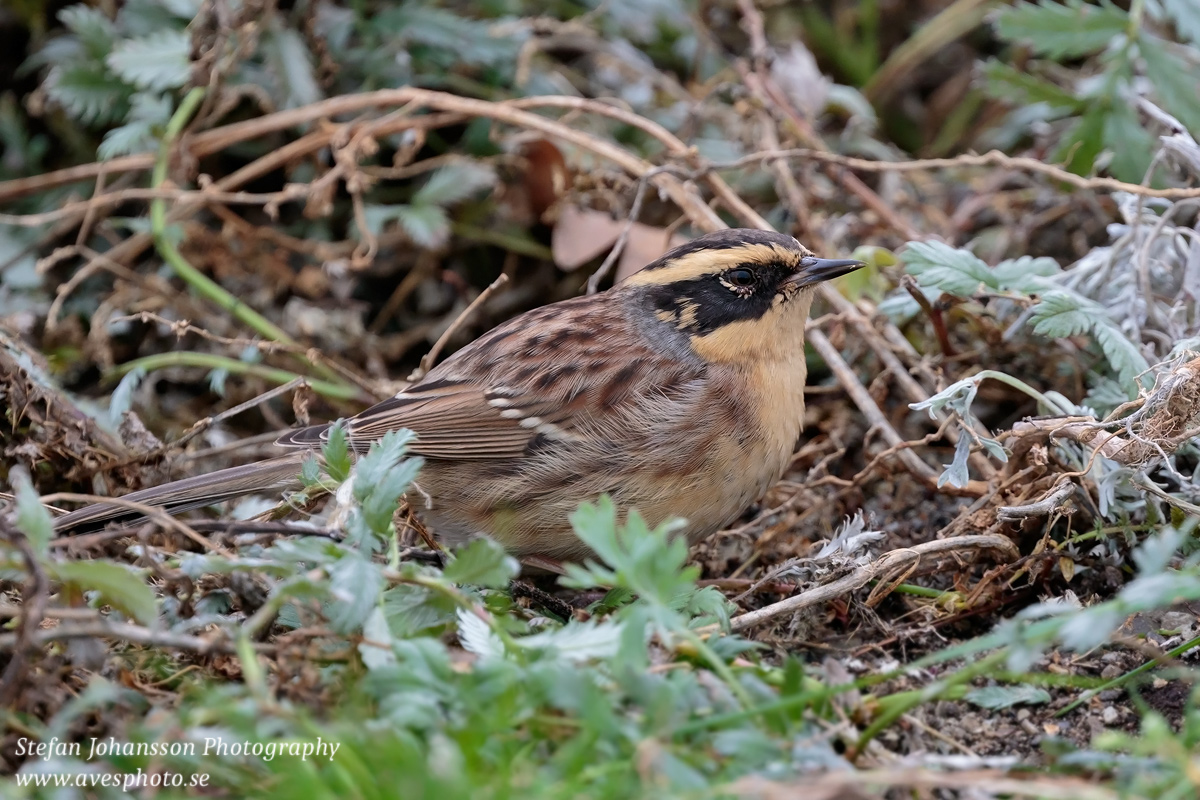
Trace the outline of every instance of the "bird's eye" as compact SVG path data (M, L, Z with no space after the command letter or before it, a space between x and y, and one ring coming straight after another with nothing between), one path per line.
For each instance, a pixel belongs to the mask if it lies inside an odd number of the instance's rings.
M731 270L725 276L728 283L735 287L742 288L747 288L752 287L755 283L755 276L754 272L748 269L740 268Z

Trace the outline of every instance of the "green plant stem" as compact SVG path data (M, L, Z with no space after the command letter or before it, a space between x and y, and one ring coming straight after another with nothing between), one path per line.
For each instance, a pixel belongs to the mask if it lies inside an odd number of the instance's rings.
M282 329L275 325L192 265L184 258L168 235L165 199L159 198L150 203L151 230L156 249L163 261L198 295L228 312L236 319L267 339L298 347L299 343ZM151 176L151 185L155 188L165 188L172 147L187 123L199 107L205 95L205 88L197 87L189 91L167 124ZM315 370L330 384L346 385L335 373L320 364L314 364L302 356L296 355L298 359Z
M149 371L175 366L186 366L225 370L231 373L255 376L281 385L302 377L287 370L246 362L220 355L188 351L182 351L157 354L136 359L115 367L112 372L118 376L139 368ZM360 390L347 384L340 384L313 378L304 378L315 391L331 399L348 400L360 397Z
M959 593L953 591L941 590L905 583L895 586L892 590L893 593L935 599L942 599L950 595ZM878 581L873 581L872 584L877 585Z
M986 672L1007 657L1007 648L987 656L975 663L965 667L922 690L914 692L905 692L879 699L882 711L860 736L856 744L856 752L861 753L871 740L909 710L924 702L946 696L977 676Z
M1064 415L1069 415L1071 411L1060 406L1044 394L1038 391L1024 382L1005 373L995 370L983 370L972 377L977 383L987 378L992 378L1008 385L1026 394L1054 412Z
M1084 692L1081 696L1056 713L1057 718L1065 715L1097 694L1103 691L1121 686L1141 674L1153 669L1168 660L1176 657L1200 644L1200 637L1194 637L1188 641L1128 672L1094 688Z
M685 629L677 633L683 639L696 648L697 652L704 658L712 670L723 680L728 684L730 690L744 707L749 707L753 705L753 700L745 689L737 679L729 665L714 652L700 636L690 629Z

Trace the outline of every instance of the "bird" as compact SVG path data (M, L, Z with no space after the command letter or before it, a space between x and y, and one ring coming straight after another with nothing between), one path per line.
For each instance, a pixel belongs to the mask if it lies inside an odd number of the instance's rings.
M424 459L417 481L424 496L423 520L441 542L452 545L479 535L489 535L512 555L559 562L583 560L592 554L572 530L569 517L581 503L608 495L621 510L635 509L652 526L677 518L685 520L677 532L693 544L728 526L780 479L789 464L803 426L806 373L805 327L818 284L864 266L858 260L818 258L790 235L754 229L727 229L705 234L671 250L606 291L553 303L518 315L462 347L412 385L341 423L352 451L362 453L388 432L408 428L416 434L408 452ZM129 493L123 499L179 513L248 494L299 485L300 464L329 440L330 424L294 429L276 442L290 454ZM55 520L59 532L79 531L128 514L128 509L100 503L73 511Z

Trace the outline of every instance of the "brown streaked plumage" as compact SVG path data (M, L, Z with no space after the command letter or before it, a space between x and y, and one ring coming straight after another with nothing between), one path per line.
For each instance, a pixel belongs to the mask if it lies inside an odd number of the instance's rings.
M346 421L351 446L360 453L387 431L410 427L418 436L410 450L427 460L418 481L433 503L424 515L436 534L450 542L481 533L490 534L513 553L568 561L587 554L568 524L568 515L582 502L607 492L623 508L636 507L653 525L673 516L688 519L685 533L692 542L726 526L778 479L789 461L803 422L804 328L816 283L858 268L859 262L817 259L790 236L739 228L706 235L673 250L607 292L560 302L527 312L495 328L450 357L413 386ZM278 441L295 454L133 493L126 498L179 511L292 482L306 453L326 440L328 425L296 430ZM125 513L103 504L75 511L57 520L59 530L78 529Z

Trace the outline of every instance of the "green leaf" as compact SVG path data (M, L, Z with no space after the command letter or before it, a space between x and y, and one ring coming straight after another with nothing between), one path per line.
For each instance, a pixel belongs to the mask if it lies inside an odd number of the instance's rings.
M1107 104L1098 103L1079 119L1063 137L1053 156L1054 161L1065 164L1068 171L1081 175L1089 174L1099 153L1103 150L1105 123L1108 111Z
M413 206L434 205L445 207L455 204L469 197L481 189L492 186L495 182L495 174L490 168L473 162L459 162L436 170L413 198Z
M454 552L454 559L447 564L443 573L446 580L458 584L472 585L490 588L501 588L507 585L516 575L519 570L519 563L506 553L500 545L488 538L476 538Z
M988 710L1001 710L1020 704L1033 705L1049 703L1052 698L1050 694L1045 690L1038 687L1027 685L1018 685L1014 686L993 686L970 690L966 695L965 699L975 705Z
M1025 70L1019 70L995 59L990 59L983 65L983 74L986 80L983 89L992 97L1019 106L1030 105L1036 103L1045 103L1053 108L1077 111L1081 109L1082 102L1066 90ZM1032 66L1027 66L1027 70L1031 70Z
M381 535L387 532L401 496L415 478L424 461L418 457L402 461L407 446L416 436L409 430L390 431L372 445L368 453L357 462L354 495L361 505L363 520L371 531Z
M274 99L281 108L294 108L323 100L324 94L315 76L312 64L312 57L304 40L296 30L273 25L264 33L262 49L265 54L269 72L277 88Z
M100 8L91 8L87 4L82 3L62 9L58 14L58 19L75 37L89 57L100 60L110 52L116 35L114 24Z
M364 209L364 217L368 230L374 235L378 236L389 222L398 222L409 237L417 244L430 249L440 247L450 236L450 221L444 209L436 205L381 205L365 204Z
M1126 391L1134 390L1135 377L1149 369L1147 362L1138 349L1111 320L1101 306L1087 299L1062 290L1055 290L1042 295L1039 303L1031 309L1031 320L1034 324L1034 332L1040 335L1058 338L1090 333L1096 341Z
M1061 268L1053 258L1023 256L1018 258L1004 260L992 268L993 279L1002 290L1021 292L1027 294L1039 291L1046 287L1046 283L1042 279L1054 276L1062 272Z
M103 125L122 120L127 112L132 91L128 85L95 64L84 63L59 66L52 68L44 85L48 96L77 121L90 125Z
M635 508L629 510L623 523L619 522L616 506L608 496L603 496L595 503L584 503L569 517L576 534L603 562L603 566L589 560L585 565L565 564L566 577L559 581L565 585L579 588L600 585L628 588L640 599L625 611L639 607L652 616L649 621L661 629L669 629L683 624L678 610L693 603L698 593L695 582L699 574L697 567L686 565L688 548L685 540L672 534L682 523L675 519L651 529Z
M1152 159L1157 143L1152 135L1142 126L1134 107L1131 103L1117 102L1112 105L1106 122L1104 136L1106 144L1113 154L1108 170L1117 179L1139 184L1143 179Z
M1149 370L1149 365L1135 344L1129 340L1121 330L1106 318L1098 321L1095 327L1094 336L1108 362L1116 372L1119 381L1131 395L1135 394L1137 377ZM1142 380L1151 381L1148 376Z
M120 610L131 618L144 625L152 625L157 617L157 610L155 594L138 573L125 565L103 560L61 562L50 565L47 571L60 583L71 585L83 591L96 591L104 602Z
M1126 12L1103 0L1100 5L1085 4L1079 0L1068 0L1063 4L1047 0L1040 4L1020 2L1000 13L996 20L997 33L1004 39L1028 43L1037 53L1061 60L1089 55L1108 46L1116 37L1125 35L1129 22Z
M969 297L978 291L981 286L995 290L1000 288L992 271L983 261L968 251L954 248L941 242L909 242L900 257L909 273L918 278L921 286L933 286L948 294Z
M532 635L516 639L516 644L522 648L547 651L555 657L570 664L615 657L623 631L620 623L590 621L584 622L570 622L559 628L551 628Z
M328 438L322 449L327 472L335 482L340 483L346 480L349 476L352 463L350 452L343 421L339 419L330 428Z
M356 551L344 550L345 554L329 570L329 590L333 598L328 611L329 622L332 628L341 634L350 633L359 629L377 606L384 584L384 579L378 567Z
M124 80L140 88L159 91L183 87L190 80L190 38L186 31L163 30L141 38L123 41L115 47L105 60L110 69Z
M446 243L450 233L450 224L448 216L442 207L434 205L408 205L397 206L395 218L403 228L406 234L417 244L429 249L439 248Z
M945 470L939 477L937 484L939 488L948 483L952 486L959 488L967 486L969 482L969 475L968 460L970 453L971 438L965 435L961 435L956 445L954 458L950 464L944 466Z
M125 413L131 409L133 394L144 378L147 371L141 367L137 367L125 374L111 395L107 417L109 424L115 428L119 426Z
M131 98L130 109L126 124L108 131L98 149L98 155L101 160L107 160L115 157L155 149L159 129L165 126L173 110L171 101L167 96L148 92L139 92Z
M363 626L362 636L363 640L357 646L364 665L370 670L375 670L384 668L394 665L397 660L392 647L393 638L381 606L376 606L371 612Z
M1060 291L1044 293L1037 305L1033 307L1031 319L1036 334L1053 338L1061 338L1081 334L1090 330L1093 321L1089 314L1094 313L1095 309L1084 310L1085 301L1075 295Z
M455 618L456 607L452 599L439 592L434 592L425 587L403 584L399 584L383 592L383 610L394 638L409 638L429 629L446 625Z
M1146 68L1146 74L1166 109L1192 132L1200 132L1200 65L1188 61L1176 54L1173 47L1166 42L1144 33L1139 42L1139 50Z
M504 643L496 633L478 616L469 610L461 608L457 610L458 630L458 637L465 650L478 656L482 659L501 658L505 653Z
M1181 39L1200 44L1200 0L1160 0L1161 5L1169 18L1173 21Z
M48 553L49 543L53 537L53 523L49 512L41 502L39 495L32 485L28 476L23 469L13 469L10 475L10 479L14 486L16 498L16 526L29 540L32 550L39 559L44 559Z
M375 487L384 481L388 473L392 471L404 456L409 443L415 439L415 435L411 430L403 429L388 432L378 440L372 443L367 454L358 461L356 472L356 485L354 491L355 498L362 501L372 493Z
M307 488L319 485L320 481L320 463L311 452L302 463L300 476L302 484Z

